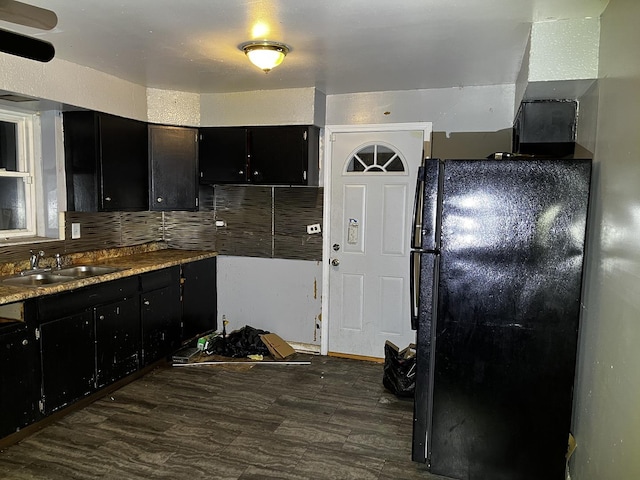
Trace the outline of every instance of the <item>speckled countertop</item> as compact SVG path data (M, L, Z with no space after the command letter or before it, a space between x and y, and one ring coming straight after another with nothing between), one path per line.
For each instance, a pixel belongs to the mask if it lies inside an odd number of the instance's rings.
M154 251L109 257L98 257L94 259L85 258L80 261L73 261L74 265L100 265L116 267L123 269L116 272L49 285L36 287L29 287L15 286L0 282L0 305L17 302L36 297L72 290L86 286L135 275L159 269L191 262L216 256L217 252L164 249Z

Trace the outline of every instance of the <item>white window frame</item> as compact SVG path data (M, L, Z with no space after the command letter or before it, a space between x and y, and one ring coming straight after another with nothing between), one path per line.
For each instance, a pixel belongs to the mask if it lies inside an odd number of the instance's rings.
M0 239L14 240L23 237L33 237L37 235L36 181L35 176L36 169L35 138L35 127L38 122L37 114L15 110L10 110L3 106L0 110L0 121L16 123L16 134L17 172L0 170L0 177L11 178L22 178L24 182L25 194L26 228L13 230L0 230Z

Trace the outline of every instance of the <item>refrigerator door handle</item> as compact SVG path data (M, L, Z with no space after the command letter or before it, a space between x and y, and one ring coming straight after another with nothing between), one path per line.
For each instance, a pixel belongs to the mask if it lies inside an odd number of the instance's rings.
M418 275L421 270L420 266L421 258L421 251L411 251L410 256L409 274L410 286L410 300L411 322L411 327L413 330L417 330L418 321L419 317L418 306L419 276L416 278L416 271Z
M411 248L417 249L422 247L422 225L417 222L422 222L422 205L421 199L424 186L425 170L423 166L420 166L418 170L414 200L412 225L411 234L412 232L411 243Z

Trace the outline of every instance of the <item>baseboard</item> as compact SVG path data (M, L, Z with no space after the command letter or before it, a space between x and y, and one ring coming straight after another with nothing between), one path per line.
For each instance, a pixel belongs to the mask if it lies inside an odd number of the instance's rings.
M308 343L294 342L286 341L297 353L307 354L320 355L320 345L310 344Z
M337 352L328 352L328 356L343 358L356 360L367 361L378 363L384 363L384 358L375 357L359 355L349 354Z

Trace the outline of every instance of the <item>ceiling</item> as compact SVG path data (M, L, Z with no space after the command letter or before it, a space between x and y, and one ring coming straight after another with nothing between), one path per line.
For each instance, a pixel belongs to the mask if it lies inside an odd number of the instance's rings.
M47 32L0 21L1 28L36 37L54 43L56 58L87 66L148 87L200 93L218 93L305 87L315 87L329 95L354 92L442 88L516 83L532 22L599 16L609 0L210 0L22 0L27 3L56 11L58 18L57 28ZM238 47L243 42L255 39L281 41L292 49L282 65L267 74L250 64Z

